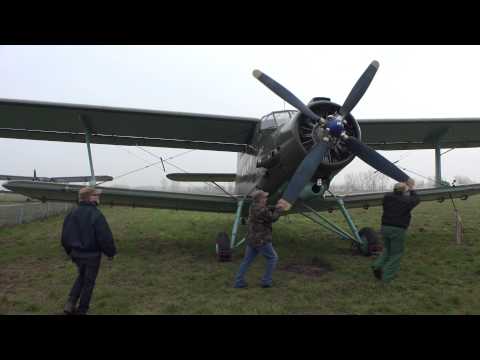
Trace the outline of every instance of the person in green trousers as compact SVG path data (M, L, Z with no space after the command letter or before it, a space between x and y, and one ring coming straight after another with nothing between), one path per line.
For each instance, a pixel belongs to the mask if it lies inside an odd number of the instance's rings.
M384 249L380 257L373 262L372 269L375 277L383 282L388 283L396 276L400 268L400 261L404 253L405 245L406 233L411 220L411 211L419 204L420 200L414 188L415 183L413 179L409 179L406 183L399 183L395 184L393 193L389 193L384 196L383 203L383 210L381 231L384 241Z

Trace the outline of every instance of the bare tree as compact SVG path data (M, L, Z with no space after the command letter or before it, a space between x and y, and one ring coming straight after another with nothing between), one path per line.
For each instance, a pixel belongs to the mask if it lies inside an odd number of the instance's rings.
M344 176L344 188L346 192L352 192L359 191L359 182L356 176L357 175L353 173L349 173Z
M363 172L355 173L350 173L345 175L343 189L347 192L374 192L387 191L391 186L392 180L380 172L368 171Z

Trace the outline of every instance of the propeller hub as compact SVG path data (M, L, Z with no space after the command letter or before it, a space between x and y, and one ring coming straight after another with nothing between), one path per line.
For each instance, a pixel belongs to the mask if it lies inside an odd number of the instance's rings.
M330 135L331 135L338 138L345 130L342 117L339 115L329 115L327 118L327 123L324 129L328 129Z

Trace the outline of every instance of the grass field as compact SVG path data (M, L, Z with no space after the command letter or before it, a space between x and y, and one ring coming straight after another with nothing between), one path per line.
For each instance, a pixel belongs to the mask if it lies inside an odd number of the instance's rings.
M465 225L464 243L458 246L454 240L454 216L451 203L422 203L415 209L399 277L390 285L384 286L373 278L370 267L373 258L352 255L349 242L328 233L300 215L283 218L274 226L274 243L280 259L274 275L275 287L268 289L259 288L259 282L264 266L264 259L258 257L247 277L249 289L232 289L233 278L241 260L243 248L235 253L233 263L216 262L214 247L215 235L220 231L230 231L234 215L162 210L122 208L102 208L113 230L119 252L113 262L103 260L91 306L91 314L480 314L480 239L478 227L480 200L478 196L465 201L456 201ZM75 267L67 258L60 246L59 239L63 216L55 216L46 220L0 229L0 314L59 314L76 275ZM360 209L351 211L357 225L379 228L381 208L366 210ZM337 211L328 216L347 228L341 214Z
M0 205L11 204L18 203L22 203L26 202L28 198L25 196L20 194L5 192L0 192Z

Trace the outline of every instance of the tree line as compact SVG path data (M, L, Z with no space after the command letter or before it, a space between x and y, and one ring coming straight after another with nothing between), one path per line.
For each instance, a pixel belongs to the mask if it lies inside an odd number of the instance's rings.
M332 191L337 193L378 192L391 191L395 181L380 173L372 170L353 173L348 173L344 175L343 182L333 182L330 187ZM224 195L226 193L212 183L196 182L189 183L187 182L177 182L166 179L160 179L159 184L155 186L131 186L126 183L115 182L109 186L121 188L144 190L151 190L169 192L176 192L198 194ZM435 187L435 179L426 179L413 177L416 183L416 188L428 188ZM456 175L454 178L454 185L466 185L474 183L472 179L464 175ZM235 183L218 183L225 191L231 194L235 194Z
M379 172L369 170L361 172L351 173L345 174L343 183L333 183L330 188L333 192L344 193L367 192L380 192L391 191L396 181ZM434 178L421 178L413 177L416 184L416 188L430 188L438 186ZM467 185L475 182L467 176L461 175L456 175L452 184L450 185Z

